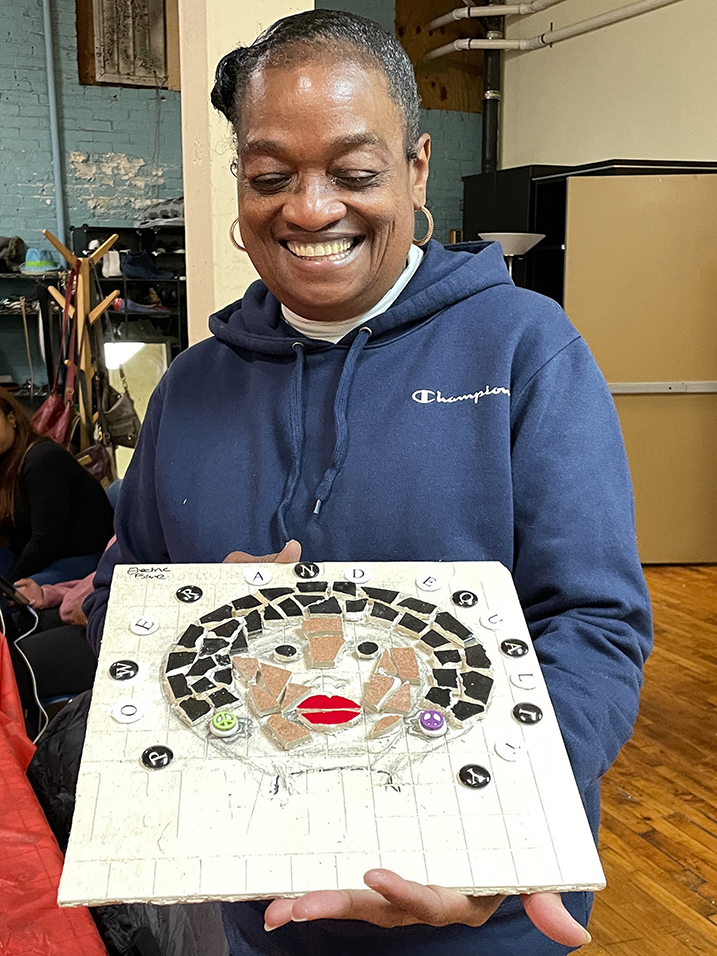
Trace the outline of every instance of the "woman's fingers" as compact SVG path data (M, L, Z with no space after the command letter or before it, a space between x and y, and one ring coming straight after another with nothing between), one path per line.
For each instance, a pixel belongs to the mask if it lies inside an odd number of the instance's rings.
M438 926L460 923L472 926L482 925L497 909L504 897L498 896L475 897L466 895L457 891L434 885L425 885L406 880L390 870L376 869L366 872L364 879L366 884L376 891L396 909L399 909L412 917L412 921Z
M565 907L559 894L555 893L538 893L522 896L523 906L528 916L539 931L562 945L577 947L590 942L592 937L583 926L572 917Z
M433 885L426 886L406 880L389 870L375 869L367 872L364 878L369 890L326 891L313 892L294 900L280 899L272 901L265 913L265 928L270 931L288 923L324 919L365 921L385 928L421 923L436 926L443 926L457 923L478 927L488 920L503 900L502 896L479 897L467 896L456 891ZM523 905L529 918L540 932L563 945L577 947L590 941L590 935L566 910L558 893L538 893L522 896Z
M437 926L459 923L474 926L482 925L498 907L503 897L468 897L458 892L435 886L426 886L405 880L391 871L379 869L369 871L364 878L370 890L326 891L313 892L294 900L274 900L265 912L265 924L268 931L292 921L297 922L321 919L360 920L386 928L421 923Z
M347 890L343 891L316 891L294 900L274 900L267 909L264 917L266 930L272 930L291 921L302 922L322 919L343 920L360 920L384 927L389 928L416 922L414 918L393 906L379 894L369 890Z
M242 551L236 551L229 553L222 563L285 563L289 564L298 562L300 560L302 547L298 541L291 539L284 547L281 552L262 556L255 556Z

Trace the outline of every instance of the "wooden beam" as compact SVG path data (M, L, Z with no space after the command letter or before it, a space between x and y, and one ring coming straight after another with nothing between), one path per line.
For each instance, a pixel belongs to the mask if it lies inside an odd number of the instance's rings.
M77 257L58 239L48 230L44 229L42 233L49 242L59 251L70 267L73 267L77 261Z
M97 319L108 307L111 303L119 294L119 290L115 289L111 293L107 295L103 301L91 310L88 317L90 325L93 325Z
M118 234L112 234L109 238L102 243L99 247L90 254L89 258L95 266L99 261L114 244L119 239Z
M65 295L52 286L49 286L48 290L52 296L62 309L64 310L65 304ZM68 312L69 317L73 319L75 310L74 305L70 304Z

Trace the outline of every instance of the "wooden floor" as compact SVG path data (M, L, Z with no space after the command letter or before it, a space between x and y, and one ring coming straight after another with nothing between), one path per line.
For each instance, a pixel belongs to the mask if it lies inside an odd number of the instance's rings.
M696 953L717 956L717 566L655 566L645 568L655 616L655 651L648 662L641 711L634 736L604 780L601 855L609 887L597 896L590 929L594 942L580 949L580 956L689 956Z

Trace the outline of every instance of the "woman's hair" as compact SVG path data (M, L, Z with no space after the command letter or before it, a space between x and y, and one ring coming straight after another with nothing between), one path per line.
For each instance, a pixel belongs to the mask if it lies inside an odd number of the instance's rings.
M28 449L39 441L45 440L35 430L24 407L7 391L0 387L0 411L7 417L13 412L16 420L15 439L13 445L0 460L0 529L7 531L12 525L14 517L16 491L23 462Z
M309 62L329 56L346 59L380 71L386 77L389 93L404 119L406 154L409 160L417 158L416 145L419 135L420 102L413 68L405 51L397 39L373 21L348 12L319 9L304 12L278 20L259 35L250 46L237 48L224 56L217 66L211 97L212 104L237 128L243 98L249 81L253 74L266 67L288 65L298 61Z

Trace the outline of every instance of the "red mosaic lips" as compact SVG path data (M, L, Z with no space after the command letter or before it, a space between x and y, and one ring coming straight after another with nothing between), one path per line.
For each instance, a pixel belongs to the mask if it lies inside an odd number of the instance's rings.
M301 717L311 725L330 725L334 726L350 722L356 719L361 711L361 705L352 700L341 696L313 695L300 703L297 708Z

